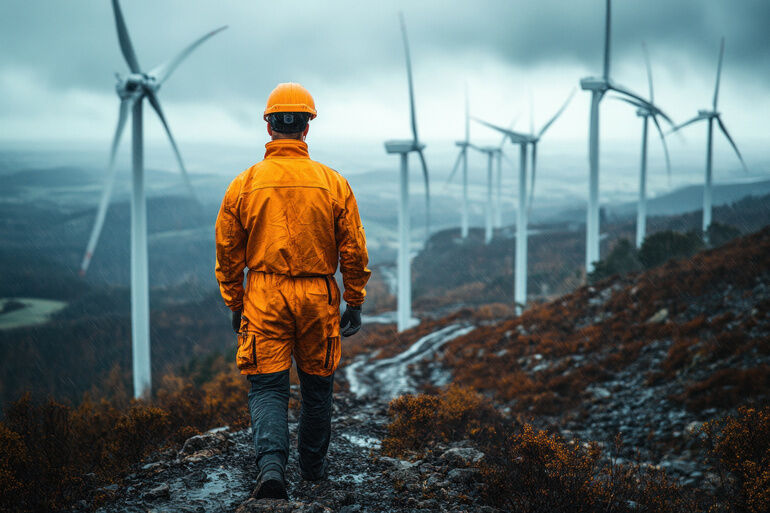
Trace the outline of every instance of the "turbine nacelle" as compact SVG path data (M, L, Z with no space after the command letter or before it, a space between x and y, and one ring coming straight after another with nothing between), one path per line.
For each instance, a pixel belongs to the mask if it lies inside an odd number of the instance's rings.
M702 110L698 110L698 116L705 117L719 117L720 113L714 110L706 110L700 109Z
M425 147L425 145L414 140L391 140L385 142L386 152L391 154L398 153L407 153L415 151L422 151Z
M586 90L604 92L610 88L610 84L605 78L601 77L587 77L580 80L581 89Z
M121 99L129 98L138 94L142 93L146 90L157 91L161 85L154 76L143 73L131 73L125 76L116 73L117 82L116 85L116 92Z

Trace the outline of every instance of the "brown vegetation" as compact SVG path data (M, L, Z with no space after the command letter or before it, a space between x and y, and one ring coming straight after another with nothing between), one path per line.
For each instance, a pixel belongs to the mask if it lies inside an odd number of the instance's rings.
M708 444L712 463L720 478L720 486L718 490L716 511L760 513L770 511L770 407L766 406L762 409L740 408L737 415L713 421L705 425L703 429Z
M468 389L453 386L437 395L404 396L392 401L389 412L393 419L388 428L388 436L383 443L383 453L388 455L421 457L437 443L471 439L486 455L479 465L486 482L485 497L488 503L510 511L525 512L550 512L641 511L674 513L695 511L696 505L691 496L658 469L631 464L619 464L611 458L604 457L603 450L596 444L582 444L577 441L565 441L558 436L500 416L485 399Z
M4 419L0 424L0 511L45 511L61 509L100 485L117 481L129 468L152 452L166 446L173 446L202 431L222 425L245 427L249 422L245 405L247 389L241 377L234 372L222 371L201 386L194 385L191 378L168 375L163 378L156 397L151 402L128 400L117 372L112 372L116 387L111 397L93 400L87 396L77 408L51 401L36 404L27 396L14 403L6 410Z
M668 354L659 369L648 374L650 381L678 378L688 390L673 398L684 402L693 409L721 408L748 401L761 402L767 398L769 373L765 362L770 354L770 316L766 299L755 299L753 289L767 282L770 270L770 227L757 233L734 241L721 248L703 252L689 259L671 261L647 272L603 281L591 287L583 287L550 303L531 306L523 315L492 324L483 323L471 312L468 317L478 325L475 330L448 343L443 358L445 364L454 371L455 381L482 391L492 392L516 411L549 414L569 405L580 404L588 385L622 370L652 343L670 344ZM724 392L703 394L714 386Z

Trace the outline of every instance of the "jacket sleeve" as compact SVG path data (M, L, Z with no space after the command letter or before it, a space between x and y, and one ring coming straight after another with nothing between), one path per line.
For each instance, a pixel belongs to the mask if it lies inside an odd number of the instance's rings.
M345 179L342 188L341 209L336 218L335 234L340 261L340 268L343 278L344 291L343 298L350 306L360 306L364 301L366 293L365 286L372 272L367 268L368 262L368 253L366 247L365 233L360 218L357 203L352 190Z
M237 208L240 191L240 181L237 177L230 185L226 192L215 224L216 258L215 273L224 302L233 312L243 309L244 285L244 270L246 266L246 247L248 234L241 224Z

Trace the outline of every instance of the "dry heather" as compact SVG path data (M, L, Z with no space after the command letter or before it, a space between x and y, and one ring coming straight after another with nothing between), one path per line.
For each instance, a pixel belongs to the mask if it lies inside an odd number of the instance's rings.
M672 398L695 410L733 406L740 402L762 403L767 400L770 384L770 227L734 241L720 248L703 252L690 259L671 261L658 268L643 273L607 279L593 286L586 286L551 303L535 305L520 316L494 323L478 322L475 331L448 343L443 362L453 370L456 382L491 393L517 411L541 414L556 414L585 400L588 385L608 378L634 362L642 351L656 343L670 344L668 354L658 370L648 372L647 380L677 380L684 388Z
M469 389L453 386L435 395L404 396L391 401L388 436L383 442L383 453L397 457L422 458L442 443L470 439L485 455L479 464L485 483L485 498L488 503L506 510L526 513L549 512L642 511L668 513L703 511L718 512L766 512L770 506L770 470L770 409L741 409L738 415L709 423L704 429L704 442L708 445L714 471L722 475L723 485L717 492L683 489L663 471L652 466L629 463L619 464L615 458L622 444L619 436L609 454L596 443L567 442L560 437L516 420L507 419L497 413L488 401Z
M119 383L110 398L92 400L87 397L77 408L52 401L36 404L27 395L7 409L0 425L0 511L49 511L62 509L99 486L117 481L133 465L152 452L165 447L173 447L193 435L214 427L225 425L245 427L249 423L245 408L247 391L242 379L234 372L222 371L200 386L194 385L192 379L169 375L163 378L154 400L150 402L127 400L126 392Z

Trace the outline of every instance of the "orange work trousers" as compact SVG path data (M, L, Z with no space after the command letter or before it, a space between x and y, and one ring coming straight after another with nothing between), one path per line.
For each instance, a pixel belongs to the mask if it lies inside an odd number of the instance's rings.
M340 333L340 292L334 276L293 276L249 271L247 275L244 306L238 339L237 364L241 374L249 375L279 372L290 368L292 355L299 369L308 374L329 377L338 366L341 356Z

